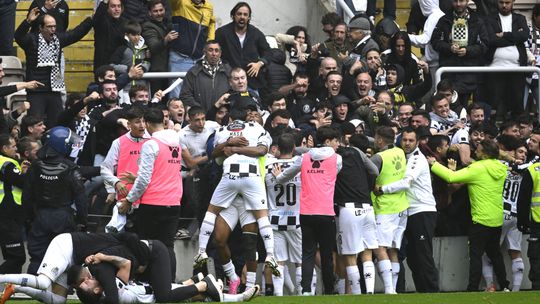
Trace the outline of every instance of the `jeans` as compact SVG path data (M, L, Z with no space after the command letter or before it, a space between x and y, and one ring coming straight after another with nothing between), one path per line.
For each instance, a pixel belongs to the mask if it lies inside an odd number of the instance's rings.
M171 72L186 72L193 66L194 66L197 60L191 58L182 54L180 54L175 51L170 51L169 56L169 67ZM169 93L169 98L178 98L183 84L180 84ZM176 79L172 79L173 82Z

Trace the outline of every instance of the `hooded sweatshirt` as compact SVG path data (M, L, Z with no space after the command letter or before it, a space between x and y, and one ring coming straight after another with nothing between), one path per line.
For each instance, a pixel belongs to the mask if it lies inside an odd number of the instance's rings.
M425 54L426 60L430 67L438 66L438 60L439 56L437 51L434 50L430 42L433 31L439 20L444 14L439 7L439 0L419 0L420 7L423 15L428 17L424 25L422 34L416 35L408 34L411 41L411 44L417 47L425 48Z
M502 197L504 185L507 174L507 166L495 159L486 159L477 161L466 167L457 171L453 171L440 164L437 162L433 164L431 171L447 182L450 183L466 183L468 188L468 192L470 196L471 212L473 222L490 227L501 227L503 224L503 201Z
M126 198L130 202L138 201L143 195L151 181L154 169L154 164L160 152L159 144L155 141L158 140L168 146L171 151L176 149L180 155L181 154L180 141L180 137L178 133L173 130L166 129L152 133L152 139L157 139L155 140L148 140L143 144L138 162L139 168L138 174L133 186ZM180 176L180 167L177 174Z
M333 202L335 182L336 178L342 167L342 157L335 152L333 148L324 146L326 147L311 148L308 152L303 154L302 157L298 157L292 165L276 177L276 183L282 183L291 179L302 171L301 179L302 185L301 189L300 214L305 215L321 215L334 216ZM335 176L328 176L329 172L314 172L314 174L322 174L320 177L320 183L314 184L306 184L307 180L303 175L308 167L302 170L302 166L311 163L312 171L319 171L324 168L323 163L328 160L335 156L336 166ZM326 195L317 199L304 199L313 197L313 191L316 191L318 195ZM303 160L309 156L310 163ZM310 182L315 179L309 178ZM331 180L335 181L330 185Z

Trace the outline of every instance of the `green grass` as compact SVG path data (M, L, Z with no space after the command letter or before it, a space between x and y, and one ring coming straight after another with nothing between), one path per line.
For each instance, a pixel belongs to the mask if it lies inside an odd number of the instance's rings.
M332 304L425 304L462 304L466 303L481 304L520 304L539 303L540 297L540 292L523 291L515 293L504 293L500 292L492 293L479 292L475 293L449 293L427 294L410 294L388 295L381 294L352 296L353 295L341 296L325 296L303 297L299 296L275 297L259 297L254 299L249 303L258 304L295 304L299 303ZM21 304L34 304L38 303L37 301L19 300L14 300L10 303ZM68 304L73 304L78 303L77 301L68 301Z
M484 304L510 304L539 303L540 297L540 292L533 292L501 293L503 292L491 293L480 292L476 293L449 293L427 294L408 294L390 295L378 294L374 295L344 296L326 296L304 297L294 296L296 297L282 297L278 299L275 297L259 297L250 302L255 304L260 303L284 304L313 303L328 304L326 303L339 304L406 304L412 303L425 304L460 304L465 303Z

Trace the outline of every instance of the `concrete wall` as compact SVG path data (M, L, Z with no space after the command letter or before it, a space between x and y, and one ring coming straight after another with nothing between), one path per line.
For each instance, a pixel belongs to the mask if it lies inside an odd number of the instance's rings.
M467 237L444 237L434 239L434 257L435 263L439 271L439 285L441 291L465 291L468 281L468 264ZM175 249L177 261L177 268L176 279L180 280L191 277L192 271L193 258L197 252L197 239L185 241L175 241ZM527 276L530 268L529 262L527 256L528 242L527 244L528 235L524 235L522 243L522 251L525 268L522 289L531 289L531 284ZM413 292L415 289L410 270L407 266L405 261L406 275L406 290ZM511 264L506 251L503 255L505 260L507 274L507 278L511 283L512 277ZM378 275L376 278L376 292L383 292L384 288ZM319 286L319 292L322 284L320 272L318 276ZM212 261L209 268L211 273L213 271ZM289 270L294 271L294 267L290 265ZM28 263L22 268L26 270ZM0 258L1 264L4 258ZM292 278L294 278L294 273L292 273ZM486 285L482 282L482 287Z
M252 17L251 24L259 28L265 35L273 35L277 33L284 33L289 28L295 25L302 25L308 28L309 35L316 36L311 40L317 42L324 38L324 34L321 29L320 20L322 15L328 12L336 4L329 0L274 0L270 1L252 0L247 0L252 9ZM217 27L231 22L230 11L238 1L234 0L213 0L214 8L214 13L217 19Z

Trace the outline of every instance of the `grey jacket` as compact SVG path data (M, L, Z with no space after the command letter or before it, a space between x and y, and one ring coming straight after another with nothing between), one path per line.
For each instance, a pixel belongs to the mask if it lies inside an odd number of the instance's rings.
M183 83L180 98L187 106L199 105L207 112L222 95L227 92L230 88L228 80L228 75L230 74L231 68L228 64L223 63L213 77L204 70L202 64L202 60L200 60L188 71Z

